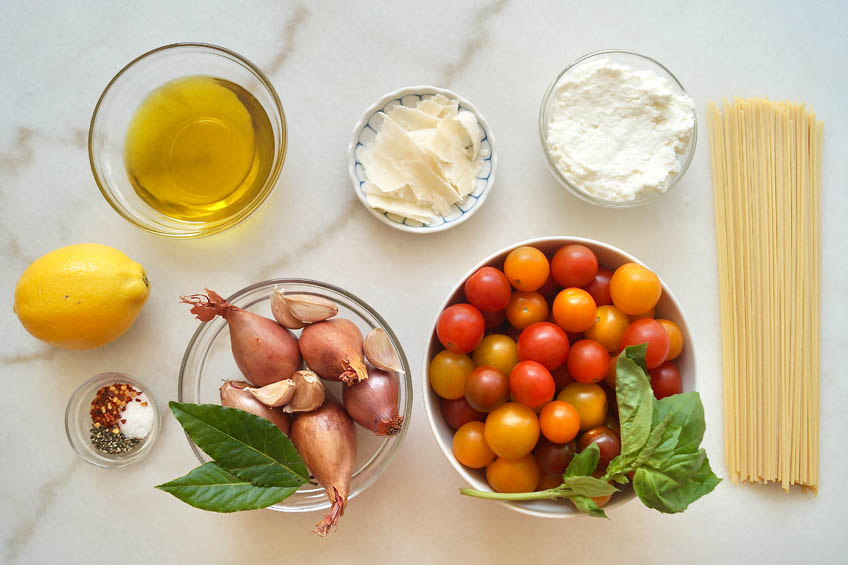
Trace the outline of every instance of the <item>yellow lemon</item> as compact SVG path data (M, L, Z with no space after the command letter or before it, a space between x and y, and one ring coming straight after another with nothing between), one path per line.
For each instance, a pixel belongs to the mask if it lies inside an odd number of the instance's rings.
M121 336L134 322L149 293L149 283L143 267L119 251L106 245L88 243L68 246L52 251L33 262L22 274L16 286L14 310L25 329L35 337L57 347L69 349L90 349L109 343Z

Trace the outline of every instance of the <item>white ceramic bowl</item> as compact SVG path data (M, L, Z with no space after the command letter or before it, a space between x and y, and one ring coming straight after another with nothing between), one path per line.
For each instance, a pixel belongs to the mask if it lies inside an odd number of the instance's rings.
M551 257L561 246L574 243L585 245L597 255L599 264L613 270L622 264L630 262L643 263L631 255L613 246L591 239L561 236L535 239L514 244L487 257L472 267L451 290L437 312L432 325L431 338L425 357L422 383L425 408L431 429L442 452L461 477L476 490L492 491L486 480L484 470L475 470L462 466L453 455L451 446L454 430L444 421L439 406L439 398L429 385L429 363L433 356L443 349L435 334L435 327L439 315L447 306L464 301L463 286L466 279L478 269L484 266L492 266L503 269L503 260L509 252L519 246L528 245L536 247ZM680 328L684 341L684 350L675 361L682 378L684 391L697 390L694 342L690 328L679 304L666 285L662 282L663 294L656 308L657 316L674 321ZM553 500L519 502L499 502L514 510L529 515L548 518L566 518L585 515L576 511L571 504L563 500ZM607 512L635 498L631 486L626 486L603 508ZM491 504L491 501L480 500L480 504Z
M415 233L431 233L446 230L467 220L481 207L487 196L493 183L497 160L490 128L484 117L469 101L452 91L432 86L413 86L400 89L387 94L366 110L353 132L353 137L348 149L349 173L355 193L364 206L380 221L399 230ZM439 93L448 98L458 100L459 108L473 112L484 135L480 148L480 154L483 161L481 170L477 177L477 184L473 191L462 201L452 206L449 214L438 218L428 225L412 219L374 209L369 206L362 188L366 178L365 169L360 160L360 151L375 138L380 112L384 112L397 105L413 107L423 98L429 97Z

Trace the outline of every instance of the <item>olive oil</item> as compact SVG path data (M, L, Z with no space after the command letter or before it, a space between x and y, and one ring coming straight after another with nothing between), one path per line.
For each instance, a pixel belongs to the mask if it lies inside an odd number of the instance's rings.
M130 180L139 196L148 204L163 215L179 220L203 223L218 221L232 216L252 201L262 189L270 173L275 147L271 123L263 107L255 97L242 87L230 81L206 76L191 76L171 81L153 91L138 108L130 123L125 144L125 161Z

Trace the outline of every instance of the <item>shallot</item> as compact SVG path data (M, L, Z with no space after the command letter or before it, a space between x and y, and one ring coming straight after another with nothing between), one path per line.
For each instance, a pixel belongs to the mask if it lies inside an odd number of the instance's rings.
M344 408L355 422L379 435L388 436L399 434L404 418L398 414L398 380L394 374L378 369L368 367L369 378L365 380L344 388L343 393Z
M331 502L331 509L313 531L323 537L335 529L339 519L344 513L350 489L350 483L355 462L357 442L353 423L343 409L332 398L328 398L318 410L296 414L291 431L291 439L309 469L319 483L324 487Z
M240 381L225 381L220 389L221 405L242 410L270 421L285 434L289 436L291 425L291 420L289 415L276 408L272 408L265 405L258 401L250 392L245 389L250 386L248 382Z
M355 324L347 319L339 318L311 324L304 329L299 340L300 351L308 367L324 379L344 382L349 385L368 378L363 356L363 340L361 332Z
M229 324L232 351L237 365L246 378L255 385L263 386L289 378L302 364L297 340L291 332L274 321L230 304L218 294L206 288L208 295L198 294L182 297L181 302L192 305L191 312L200 320L206 322L219 315Z

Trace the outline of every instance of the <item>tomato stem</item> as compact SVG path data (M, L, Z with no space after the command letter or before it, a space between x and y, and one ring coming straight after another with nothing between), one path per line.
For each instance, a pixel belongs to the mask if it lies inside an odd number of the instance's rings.
M547 490L530 492L516 493L501 493L464 488L460 489L460 494L479 498L512 501L520 501L567 498L571 495L567 491L559 487L555 487Z

